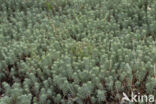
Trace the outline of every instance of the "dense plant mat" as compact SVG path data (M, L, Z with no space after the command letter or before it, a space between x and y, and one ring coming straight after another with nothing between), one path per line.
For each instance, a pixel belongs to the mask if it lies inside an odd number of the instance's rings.
M0 0L0 104L120 104L123 97L123 92L129 96L135 91L141 95L156 95L156 15L156 0ZM133 104L143 104L145 103L134 102Z

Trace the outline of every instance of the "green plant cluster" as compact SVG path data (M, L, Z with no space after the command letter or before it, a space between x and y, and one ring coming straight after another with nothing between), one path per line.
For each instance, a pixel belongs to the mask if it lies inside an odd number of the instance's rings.
M130 95L134 90L142 94L149 94L156 95L156 16L156 0L0 0L0 104L119 104L123 96L123 92Z

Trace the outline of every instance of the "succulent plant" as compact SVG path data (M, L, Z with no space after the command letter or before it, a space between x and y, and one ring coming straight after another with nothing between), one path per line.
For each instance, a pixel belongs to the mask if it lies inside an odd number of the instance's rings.
M142 94L156 95L155 87L156 89L156 40L156 1L154 0L72 0L15 0L0 0L0 71L0 104L119 104L123 96L122 93L124 92L128 94L135 89Z

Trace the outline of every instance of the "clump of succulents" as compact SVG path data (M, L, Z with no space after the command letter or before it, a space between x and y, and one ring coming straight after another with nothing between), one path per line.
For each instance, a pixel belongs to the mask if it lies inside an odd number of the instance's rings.
M156 95L156 30L156 0L72 0L0 0L0 71L0 104L119 104L121 101L123 96L123 92L130 96L131 92L135 91L141 94Z

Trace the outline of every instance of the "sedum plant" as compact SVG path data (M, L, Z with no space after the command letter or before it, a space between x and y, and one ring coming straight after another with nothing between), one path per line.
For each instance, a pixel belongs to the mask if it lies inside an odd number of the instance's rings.
M72 0L0 0L0 71L0 104L118 104L122 103L123 92L130 96L133 91L142 95L156 95L156 30L156 0Z

